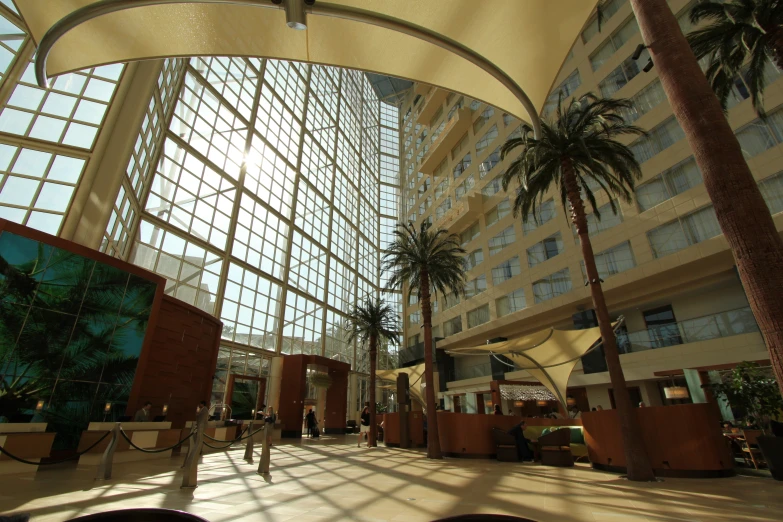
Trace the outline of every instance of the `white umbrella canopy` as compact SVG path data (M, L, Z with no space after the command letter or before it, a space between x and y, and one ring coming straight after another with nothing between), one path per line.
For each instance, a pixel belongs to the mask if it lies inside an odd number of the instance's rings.
M566 407L567 387L570 375L577 362L592 348L596 348L601 340L600 328L595 327L581 330L559 330L550 328L498 343L481 345L473 347L451 349L446 351L455 356L463 356L484 354L491 355L502 355L512 361L516 368L525 370L537 379ZM612 326L616 330L625 320L621 318Z
M36 43L52 43L44 75L52 76L97 65L175 56L254 56L323 64L380 73L445 88L483 101L531 122L530 112L540 113L558 72L579 33L597 4L597 0L494 0L487 2L472 0L348 0L316 1L314 6L305 6L307 30L299 31L287 28L285 15L282 6L273 4L271 0L76 0L14 0ZM501 81L478 63L490 63L512 82ZM468 52L461 55L441 47L445 40ZM440 45L421 38L422 34L443 37ZM61 28L62 36L56 41L50 37ZM514 92L513 83L525 93Z

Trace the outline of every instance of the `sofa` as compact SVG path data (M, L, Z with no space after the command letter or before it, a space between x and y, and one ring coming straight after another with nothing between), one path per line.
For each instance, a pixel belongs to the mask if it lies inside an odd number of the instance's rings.
M572 456L577 461L581 459L587 460L588 456L588 452L584 437L583 428L576 426L553 427L541 426L527 426L524 432L525 437L529 440L534 441L538 441L542 435L545 435L554 430L563 429L570 429L570 448Z

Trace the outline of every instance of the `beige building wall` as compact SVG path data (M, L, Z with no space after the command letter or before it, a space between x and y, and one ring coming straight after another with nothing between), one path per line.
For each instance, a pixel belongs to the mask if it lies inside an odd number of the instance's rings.
M446 337L437 346L445 349L483 344L493 337L511 337L546 327L573 328L573 314L593 307L581 271L581 250L556 192L543 199L554 198L555 218L525 234L521 219L510 213L495 221L490 213L506 198L513 204L515 182L505 191L490 194L492 183L510 164L510 157L482 177L479 165L518 128L519 122L497 110L482 124L487 106L466 98L463 105L470 108L470 123L447 124L435 144L429 138L462 97L418 85L402 108L402 133L403 207L406 218L419 222L425 219L461 235L476 222L481 232L463 246L469 253L481 248L484 261L467 272L467 281L486 276L486 290L446 310L444 296L438 296L438 306L433 318L434 334ZM636 266L607 278L603 285L612 316L624 315L629 333L646 329L642 311L670 304L679 323L748 306L726 241L722 234L661 257L655 257L648 232L711 204L703 183L694 186L643 212L637 202L619 202L623 222L591 236L596 254L629 241ZM766 351L758 332L621 355L628 380L652 379L657 371L766 358ZM594 71L589 58L634 16L629 2L621 4L599 33L586 43L579 37L554 84L556 88L577 69L582 82L572 94L601 93L599 83L628 58L642 41L638 30ZM643 163L641 185L692 156L687 142L682 138ZM570 271L571 291L535 304L533 283L566 268ZM762 181L781 171L783 146L777 144L747 160L757 180ZM526 249L559 232L564 248L561 253L533 267L528 266ZM608 374L583 375L579 363L571 379L571 386L586 385L595 402L609 405L603 383L608 382ZM656 68L648 73L640 72L612 96L632 98L657 80ZM650 131L673 115L665 99L634 122ZM758 119L748 99L731 108L727 117L735 131ZM470 377L471 366L479 365L482 358L461 358L456 362L458 378L449 389L481 383L481 377ZM415 343L420 321L418 303L404 303L406 344ZM518 255L522 273L493 285L492 268ZM527 307L499 317L498 299L521 288ZM453 202L458 188L472 176L476 183L460 200L466 204L439 217L436 210L450 196ZM783 104L783 82L778 78L764 91L768 113ZM513 227L516 241L490 256L490 240L507 227ZM467 313L488 304L488 322L469 328ZM492 126L497 126L498 136L478 154L475 146ZM668 2L677 16L685 18L693 2L674 0ZM452 171L468 151L471 155L471 165L455 178ZM463 331L448 336L444 324L460 316ZM601 190L597 194L599 208L610 200ZM773 216L779 230L783 230L783 213ZM524 376L526 372L514 372L506 377ZM452 145L444 155L442 142ZM445 180L448 190L437 190ZM653 392L644 386L643 395Z

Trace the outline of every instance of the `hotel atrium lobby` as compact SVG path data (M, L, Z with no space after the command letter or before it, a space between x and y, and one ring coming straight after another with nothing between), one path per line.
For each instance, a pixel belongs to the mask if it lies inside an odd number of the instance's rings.
M267 0L0 0L0 522L439 521L778 521L783 519L783 213L783 58L766 26L783 32L783 11L776 0ZM717 20L728 33L720 44L693 42Z

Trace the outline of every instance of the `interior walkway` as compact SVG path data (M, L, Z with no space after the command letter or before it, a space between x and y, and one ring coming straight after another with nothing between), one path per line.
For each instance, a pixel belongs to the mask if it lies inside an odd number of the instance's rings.
M356 435L277 445L272 450L271 479L266 481L255 473L259 454L254 465L244 463L241 450L206 455L200 468L198 489L180 490L182 457L114 465L114 479L105 483L92 481L96 468L86 466L44 470L35 475L0 476L0 513L23 511L31 513L33 522L61 521L92 512L138 507L160 507L190 511L212 522L281 521L303 518L310 521L372 520L427 521L450 515L470 513L499 513L512 514L542 521L768 521L779 520L783 507L783 484L767 478L747 477L693 480L671 479L652 484L630 483L612 474L597 472L585 466L567 469L483 460L449 459L429 462L421 451L384 448L370 449L356 447Z

